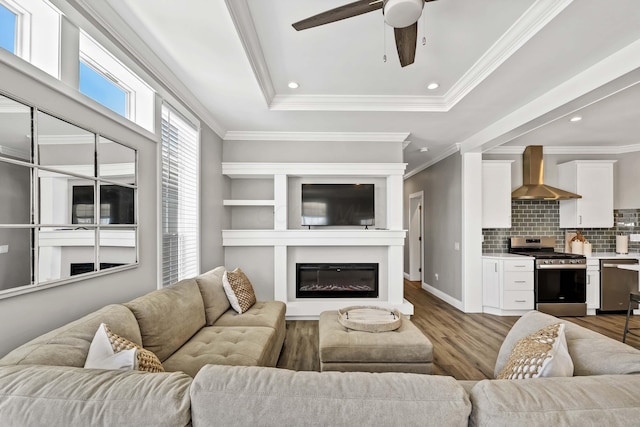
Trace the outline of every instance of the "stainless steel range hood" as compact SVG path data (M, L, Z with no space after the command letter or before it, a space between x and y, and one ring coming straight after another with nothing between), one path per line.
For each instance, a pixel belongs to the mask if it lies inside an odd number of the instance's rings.
M523 185L512 192L512 200L562 200L580 198L582 196L544 184L543 146L535 145L537 146L527 146L524 151L523 156Z

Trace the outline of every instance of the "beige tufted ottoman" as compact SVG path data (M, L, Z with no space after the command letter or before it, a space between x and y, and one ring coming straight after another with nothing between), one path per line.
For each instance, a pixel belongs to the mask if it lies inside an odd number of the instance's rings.
M377 333L358 331L347 329L338 322L338 311L326 311L321 313L319 323L319 347L320 367L321 371L353 371L376 372L402 372L430 374L432 369L432 343L410 320L404 318L401 327L394 331Z

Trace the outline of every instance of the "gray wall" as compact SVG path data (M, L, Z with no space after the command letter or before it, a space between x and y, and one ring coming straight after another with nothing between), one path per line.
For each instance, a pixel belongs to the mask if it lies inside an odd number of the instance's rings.
M157 211L158 178L157 143L84 106L4 64L0 64L0 92L20 98L45 110L55 113L65 119L92 130L99 131L115 141L119 141L137 149L139 153L139 222L140 264L137 268L0 300L0 355L41 334L110 303L124 302L155 289L158 268L157 263L158 232Z
M557 165L574 160L618 160L614 165L614 209L633 209L640 208L640 191L637 191L637 187L640 182L640 151L618 155L598 155L576 154L544 154L544 179L546 184L553 186L558 186ZM522 155L502 155L485 153L482 160L515 160L512 164L512 189L519 187L522 182Z
M424 269L423 282L458 300L462 300L462 269L461 252L454 249L454 242L461 242L462 234L462 157L459 153L455 153L445 159L404 181L404 214L405 228L408 229L406 212L409 212L409 195L419 191L424 191L424 206L423 210L424 232ZM408 242L405 242L405 272L409 271ZM436 282L434 274L438 274L439 278Z
M229 228L229 212L222 206L222 200L229 197L229 179L222 176L221 170L222 152L222 140L210 128L203 126L201 130L200 163L200 201L201 205L200 226L200 271L204 272L224 264L224 254L222 246L222 239L221 230Z
M224 141L224 162L277 162L352 163L403 163L401 142L359 142L287 141Z
M30 220L30 204L29 200L30 188L30 170L26 167L5 163L0 163L0 221L5 223L28 224ZM31 282L30 246L30 229L0 229L0 245L8 245L9 252L0 254L0 290L28 284ZM21 196L26 193L26 197Z

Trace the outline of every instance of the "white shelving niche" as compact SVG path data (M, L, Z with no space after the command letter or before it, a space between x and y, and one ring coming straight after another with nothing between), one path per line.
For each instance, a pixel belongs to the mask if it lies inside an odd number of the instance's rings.
M333 310L350 305L365 304L396 308L406 315L413 315L413 305L404 299L403 271L404 267L404 242L406 234L402 221L402 198L403 174L406 167L405 163L284 163L222 162L222 173L231 179L231 198L223 201L224 206L232 210L230 229L222 231L223 246L227 248L252 247L273 247L273 298L285 302L287 306L287 318L316 318L322 311ZM369 261L379 263L379 298L295 298L295 262L324 262L298 258L315 253L323 260L330 258L332 253L349 253L360 260L370 252L376 258ZM309 229L300 225L299 214L301 201L297 187L301 182L326 183L347 183L370 182L375 184L376 204L376 228L340 227L315 228ZM333 262L356 262L350 259L337 259ZM242 217L251 217L251 222Z

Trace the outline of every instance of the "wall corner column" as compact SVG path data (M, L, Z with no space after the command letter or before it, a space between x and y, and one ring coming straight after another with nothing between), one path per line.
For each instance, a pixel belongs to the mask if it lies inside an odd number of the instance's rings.
M462 278L462 299L464 311L468 313L482 312L482 221L481 213L482 209L482 153L462 153Z

